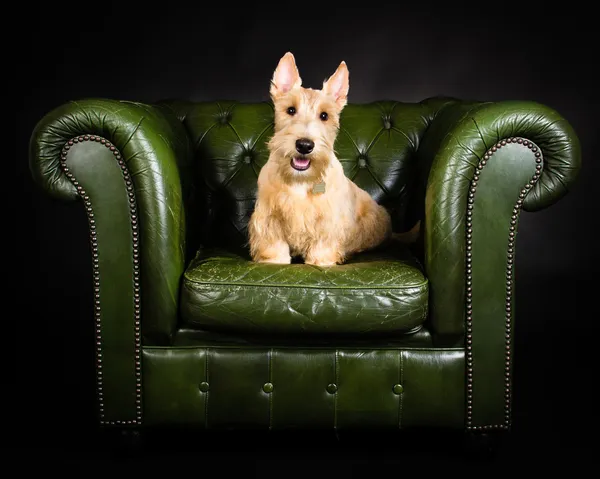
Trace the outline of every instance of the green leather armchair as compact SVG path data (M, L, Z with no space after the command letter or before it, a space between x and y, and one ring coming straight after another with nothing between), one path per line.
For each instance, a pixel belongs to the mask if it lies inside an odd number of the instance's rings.
M437 97L414 103L387 101L348 105L342 115L336 150L347 175L390 210L396 231L404 231L421 220L420 240L412 246L395 246L357 255L348 264L325 268L301 264L273 265L251 263L247 249L247 223L254 204L258 172L269 156L265 145L272 132L273 110L269 103L163 101L151 104L89 98L64 104L43 117L32 134L29 155L32 178L53 198L80 202L88 217L94 310L89 319L95 323L95 367L98 421L102 426L127 429L179 426L206 428L329 428L333 429L433 427L474 431L509 430L511 426L516 238L520 211L540 211L564 197L576 179L581 163L579 140L568 122L548 106L526 101L479 102Z

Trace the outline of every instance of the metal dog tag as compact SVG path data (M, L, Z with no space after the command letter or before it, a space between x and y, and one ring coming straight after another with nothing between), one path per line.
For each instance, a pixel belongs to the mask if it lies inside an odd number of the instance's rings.
M312 191L314 194L318 194L325 193L325 183L323 182L318 183L314 184Z

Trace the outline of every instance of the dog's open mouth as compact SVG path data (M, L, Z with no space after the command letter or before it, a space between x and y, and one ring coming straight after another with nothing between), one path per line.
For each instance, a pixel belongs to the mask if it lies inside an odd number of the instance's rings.
M302 171L307 170L310 166L311 161L309 158L303 157L293 157L291 161L291 165L295 170Z

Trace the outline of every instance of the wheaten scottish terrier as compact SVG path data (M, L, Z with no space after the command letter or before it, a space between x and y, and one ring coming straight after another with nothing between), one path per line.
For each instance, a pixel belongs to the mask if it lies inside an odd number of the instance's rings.
M288 52L281 58L271 81L270 95L274 103L274 133L268 144L270 155L259 175L257 201L248 226L250 253L254 262L289 264L292 257L301 256L308 265L329 266L343 263L353 254L374 248L389 239L392 235L390 215L371 196L346 177L334 150L334 144L338 131L340 114L347 103L349 87L349 72L345 62L341 63L333 75L325 81L321 90L304 88L293 55Z

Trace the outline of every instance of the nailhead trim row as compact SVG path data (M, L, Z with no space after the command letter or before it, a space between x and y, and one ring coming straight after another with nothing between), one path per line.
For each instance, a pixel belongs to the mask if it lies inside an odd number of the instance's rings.
M121 154L116 147L107 140L99 136L93 135L82 135L73 138L66 143L61 152L60 163L63 171L75 187L84 203L89 225L93 263L94 299L94 305L96 357L97 391L100 425L140 425L142 421L141 361L141 332L140 325L141 311L140 288L139 232L138 217L135 195L131 177ZM100 277L99 264L98 246L93 207L89 197L72 173L66 163L68 152L76 144L88 141L98 142L111 151L120 166L129 198L130 218L133 239L134 291L135 364L136 388L136 410L135 419L110 421L105 421L103 382L103 357L101 319Z
M511 304L512 298L515 243L518 219L526 194L535 185L541 174L542 166L542 155L538 147L527 139L511 137L500 141L488 150L478 164L472 179L468 197L466 228L466 353L467 375L467 402L466 425L468 430L484 431L495 430L509 430L511 421L511 376L512 358L511 353L513 334L513 313ZM505 323L505 380L504 403L505 416L503 424L472 426L473 398L473 376L472 325L473 321L472 306L472 256L473 206L479 177L487 163L496 151L510 143L518 144L528 148L535 154L536 162L536 171L533 177L521 190L517 201L513 209L509 228L506 270Z

